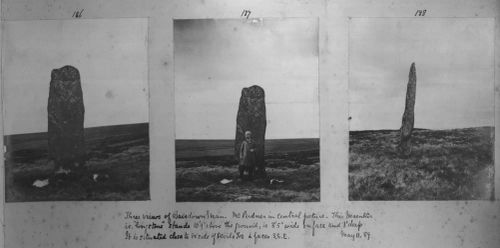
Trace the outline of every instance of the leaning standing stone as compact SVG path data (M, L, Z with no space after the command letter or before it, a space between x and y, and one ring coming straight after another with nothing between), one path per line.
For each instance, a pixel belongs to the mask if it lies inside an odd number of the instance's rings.
M400 131L400 143L399 148L401 155L405 156L409 156L411 153L411 137L414 125L414 109L416 94L416 74L415 63L412 63L409 74L409 80L407 86L406 100L405 109L402 120L402 125Z
M245 137L245 131L252 131L252 136L256 145L256 155L255 159L256 165L256 175L265 175L265 163L264 159L265 147L266 116L265 95L264 90L259 86L255 85L247 88L243 88L240 99L238 112L237 115L237 120L235 144L234 150L236 158L238 158L240 146Z
M71 66L65 66L61 68L52 70L51 77L48 104L47 108L48 112L48 145L49 159L55 162L56 169L67 171L75 168L84 164L85 151L84 142L84 107L82 89L80 79L79 71L75 68Z

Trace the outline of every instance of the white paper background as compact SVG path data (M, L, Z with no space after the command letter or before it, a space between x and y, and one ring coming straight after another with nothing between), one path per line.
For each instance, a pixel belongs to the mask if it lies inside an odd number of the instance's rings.
M91 127L148 122L148 104L147 33L148 24L146 18L125 18L123 19L102 19L23 21L4 22L3 82L4 98L4 123L10 124L4 126L4 135L41 132L47 131L46 103L49 93L50 72L54 69L60 68L68 64L79 69L85 107L85 128Z
M500 202L477 201L419 202L348 202L347 176L348 142L348 17L412 17L417 9L427 9L426 17L484 17L497 18L500 11L498 1L491 0L473 1L440 0L400 1L343 0L339 1L284 1L276 0L246 1L225 0L157 1L119 1L111 0L74 1L4 0L2 4L3 20L69 19L75 10L84 8L83 18L149 17L149 45L148 49L150 98L151 192L151 202L61 202L9 203L4 206L5 247L203 247L208 245L205 241L135 242L123 240L123 212L129 210L140 213L147 212L166 212L179 209L196 211L211 208L214 212L229 213L235 209L286 211L292 209L327 210L331 209L369 211L375 216L376 224L369 227L373 237L371 241L355 242L332 235L321 234L313 239L310 235L296 236L286 242L261 242L262 247L290 246L295 247L498 247L500 224ZM173 18L238 18L243 9L252 10L252 17L319 17L320 35L319 42L320 64L319 84L320 96L321 178L321 203L199 203L175 203L174 118L173 49ZM496 18L495 69L500 70L499 24ZM500 99L500 75L495 73L497 107ZM241 244L225 242L224 247L240 247ZM500 173L496 173L495 181L500 183ZM496 198L500 198L500 192L497 185ZM500 121L500 115L495 115L496 124ZM500 171L499 163L495 162L496 171ZM500 155L500 150L496 148L496 158ZM500 137L498 128L495 136Z

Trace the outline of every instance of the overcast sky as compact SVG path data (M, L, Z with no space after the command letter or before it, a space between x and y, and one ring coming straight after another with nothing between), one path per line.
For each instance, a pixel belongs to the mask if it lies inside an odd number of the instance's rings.
M4 22L4 57L3 68L4 92L5 134L15 134L47 131L47 105L51 70L69 65L76 67L80 72L85 108L85 127L148 122L147 44L147 19L100 19L98 20L76 20L24 21Z
M286 19L248 19L216 20L212 19L200 20L175 20L174 25L175 84L176 123L176 139L234 139L236 127L236 116L242 88L258 84L265 90L268 125L265 137L269 139L286 138L319 138L318 87L318 24L316 18L288 18Z
M417 84L416 88L415 127L421 128L442 129L494 125L494 67L493 63L494 49L494 19L452 18L441 19L433 18L420 19L416 18L352 18L350 25L350 74L349 79L351 130L382 129L399 129L404 108L409 69L412 62L416 63Z

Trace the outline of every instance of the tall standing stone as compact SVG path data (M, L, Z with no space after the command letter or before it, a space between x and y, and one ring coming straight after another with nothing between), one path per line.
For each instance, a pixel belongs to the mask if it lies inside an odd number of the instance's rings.
M399 148L401 155L405 156L409 156L411 153L411 137L414 125L414 108L416 96L416 74L415 63L412 63L410 69L409 76L409 80L407 86L406 100L405 109L402 119L402 125L400 131L400 141Z
M255 159L256 163L256 175L265 175L265 163L264 159L265 147L266 115L265 96L264 90L260 86L254 85L250 87L242 89L237 116L236 136L235 141L235 147L234 151L237 158L239 157L239 152L240 146L245 137L245 131L252 131L252 136L256 145L256 155Z
M58 69L52 70L51 77L48 104L47 108L48 112L48 143L49 159L53 161L58 169L70 170L84 164L85 155L84 138L84 109L83 96L79 72L76 68L68 65Z

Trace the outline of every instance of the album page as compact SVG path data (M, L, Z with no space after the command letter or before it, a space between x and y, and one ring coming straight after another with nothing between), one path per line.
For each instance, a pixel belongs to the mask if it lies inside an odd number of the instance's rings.
M67 1L3 0L1 6L1 120L3 149L0 175L2 202L0 243L5 247L382 247L472 247L495 248L500 246L500 176L498 131L500 94L499 2L495 0L458 1L280 0L258 1L229 0L147 1Z

